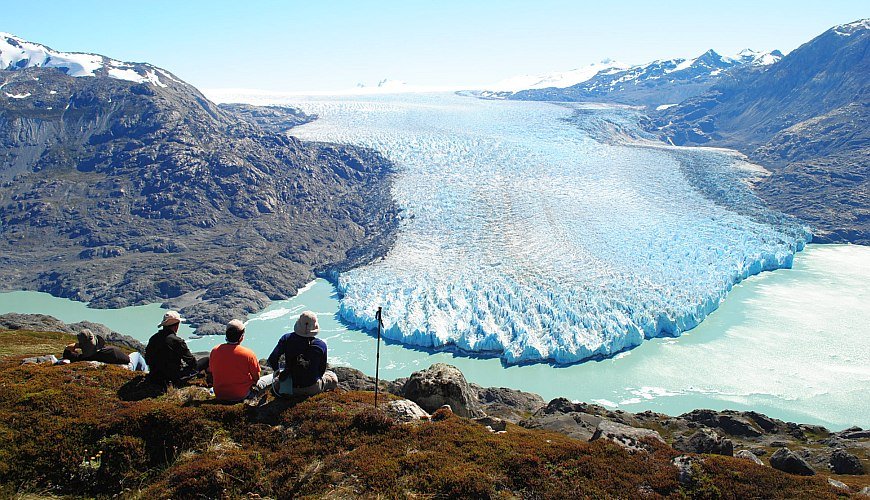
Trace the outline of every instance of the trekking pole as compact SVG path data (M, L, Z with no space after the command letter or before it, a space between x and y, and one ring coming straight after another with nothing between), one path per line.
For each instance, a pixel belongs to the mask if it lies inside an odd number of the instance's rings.
M383 309L379 306L376 314L376 318L378 325L377 339L376 358L376 377L375 386L374 405L376 409L378 402L379 384L379 356L381 336L381 331L383 323L381 314Z

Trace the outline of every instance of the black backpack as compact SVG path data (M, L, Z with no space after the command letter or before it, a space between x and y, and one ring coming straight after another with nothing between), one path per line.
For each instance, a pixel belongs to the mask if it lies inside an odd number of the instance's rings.
M312 366L317 365L324 355L323 349L313 343L314 339L309 337L308 343L302 350L294 355L286 355L291 359L285 359L285 370L294 381L299 381L311 377ZM294 387L301 387L298 383L294 383Z

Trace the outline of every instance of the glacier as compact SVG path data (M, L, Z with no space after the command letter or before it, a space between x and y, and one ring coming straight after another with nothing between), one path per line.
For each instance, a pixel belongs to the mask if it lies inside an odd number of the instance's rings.
M320 118L291 132L300 139L349 143L377 150L399 166L392 193L403 214L395 245L381 260L337 275L340 317L355 327L376 329L375 310L383 306L384 336L408 345L500 357L505 364L544 362L566 364L613 355L654 337L676 336L696 326L716 308L736 283L762 271L791 267L794 255L812 238L808 227L763 206L746 186L757 171L730 151L662 146L646 141L638 125L639 111L630 108L513 101L486 101L450 94L395 95L288 98L286 102Z

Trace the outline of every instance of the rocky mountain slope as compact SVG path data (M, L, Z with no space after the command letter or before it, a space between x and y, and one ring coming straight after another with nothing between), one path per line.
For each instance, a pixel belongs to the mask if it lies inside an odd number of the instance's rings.
M483 96L520 100L573 102L582 101L607 102L655 107L678 103L689 97L702 93L727 75L729 71L740 69L749 70L777 62L783 55L778 51L763 53L746 49L734 57L727 57L710 50L694 59L681 59L659 60L646 64L625 68L617 66L603 69L587 80L565 88L550 87L509 92L493 93Z
M870 245L870 137L867 126L870 121L870 19L834 27L791 52L780 61L760 71L738 73L721 81L705 93L653 115L651 128L664 140L680 145L711 145L735 148L769 169L772 173L756 187L758 193L773 206L804 219L814 226L818 241L848 241Z
M257 117L280 114L287 126L309 119L291 111L218 108L196 89L163 70L137 63L120 63L98 55L101 67L81 63L82 55L74 55L80 66L57 62L64 54L33 44L3 34L0 49L0 113L0 275L3 289L34 289L91 303L95 307L115 307L159 301L179 309L204 333L220 331L228 319L260 310L270 301L289 297L319 270L356 264L383 252L390 246L396 215L389 193L391 166L376 153L352 147L301 142L275 129L263 129Z

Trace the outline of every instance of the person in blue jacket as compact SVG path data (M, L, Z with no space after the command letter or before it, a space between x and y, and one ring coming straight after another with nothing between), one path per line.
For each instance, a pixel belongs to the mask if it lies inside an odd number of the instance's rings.
M272 383L273 390L276 394L285 396L292 395L308 396L335 389L338 383L337 375L327 369L327 345L323 340L316 338L319 328L316 313L309 311L304 311L294 325L294 331L281 337L268 359L269 364L275 372L272 380L264 379L258 384L261 388L268 383ZM282 355L284 359L283 367L281 363Z

